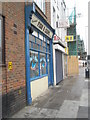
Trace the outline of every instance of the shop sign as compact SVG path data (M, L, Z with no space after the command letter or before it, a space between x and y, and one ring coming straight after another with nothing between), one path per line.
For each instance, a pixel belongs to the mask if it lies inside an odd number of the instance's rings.
M59 39L61 38L56 35L54 35L54 40L61 40Z
M37 28L46 35L50 38L52 38L53 34L43 23L40 19L38 19L33 13L32 17L31 24Z
M73 41L73 36L65 36L65 41L68 42Z
M68 55L69 54L68 49L68 48L69 47L65 48L65 53Z

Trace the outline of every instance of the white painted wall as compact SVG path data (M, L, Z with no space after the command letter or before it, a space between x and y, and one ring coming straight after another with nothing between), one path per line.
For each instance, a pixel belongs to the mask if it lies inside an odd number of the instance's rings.
M54 85L56 85L56 57L55 50L55 46L53 46L53 66L54 78Z
M48 76L42 78L31 82L31 94L32 100L33 100L39 96L43 93L48 89Z
M63 70L63 80L65 77L64 71L65 73L64 68L64 53L62 53L62 58Z
M61 1L63 4L63 0L51 0L51 25L56 31L57 36L58 36L64 41L65 41L65 37L67 34L67 30L64 28L56 28L56 22L60 20L64 21L65 19L66 21L66 11L64 13L64 8L66 10L64 4L61 5ZM54 12L53 14L53 7L55 10L55 14L53 18L53 16ZM59 18L57 18L58 15ZM54 26L54 24L55 24L55 25Z

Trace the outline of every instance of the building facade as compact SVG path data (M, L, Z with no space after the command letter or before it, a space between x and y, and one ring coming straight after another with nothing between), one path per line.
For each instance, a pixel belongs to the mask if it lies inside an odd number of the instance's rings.
M25 15L24 8L25 4L23 3L11 3L5 2L7 3L2 3L2 13L0 17L2 20L2 27L3 25L1 32L2 30L2 45L1 43L2 51L2 63L0 63L0 67L2 67L2 104L2 117L6 117L10 115L15 112L16 112L26 105L26 85L25 68Z
M47 18L53 29L55 29L55 34L57 34L53 37L56 39L53 39L53 62L54 68L53 66L54 71L53 76L54 74L54 83L55 85L61 81L59 80L61 76L61 80L67 76L67 48L66 50L67 45L65 41L65 37L67 33L66 25L65 27L67 21L66 20L66 5L64 0L45 0L45 1L43 0L39 2L37 1L39 0L34 0L40 9L41 8L42 8L42 12L47 16ZM58 52L59 50L60 57L61 58L57 59L57 63L55 62L56 60L56 54L58 54L57 50ZM60 65L58 68L58 63L60 60ZM59 48L55 46L58 46L56 45L57 43L60 49L57 49ZM59 72L59 77L58 75ZM58 38L60 39L57 39Z
M67 61L68 65L68 75L71 75L69 76L73 75L77 75L79 72L78 56L78 47L77 49L78 42L77 38L76 25L76 8L74 7L71 13L71 14L68 19L69 19L69 27L67 29L67 35L65 39L66 39L67 43L69 56L68 57L68 63Z
M55 35L53 41L53 57L54 73L54 82L55 86L57 84L64 79L67 75L67 52L65 50L67 47L67 45L65 41L65 37L67 33L67 28L66 30L67 25L66 14L66 5L64 0L49 0L49 2L48 6L46 6L47 15L49 18L49 22L50 20L51 25L55 30Z
M10 2L11 3L7 2L6 3L2 3L2 12L0 15L0 37L2 33L2 38L0 38L0 54L0 56L2 52L2 58L0 61L0 69L2 69L2 74L0 74L0 83L2 86L2 117L8 117L15 113L22 108L27 105L31 104L34 99L46 90L47 90L50 85L53 85L53 61L52 57L53 57L52 51L53 51L52 47L52 43L54 32L54 30L50 25L45 15L35 3L21 3L23 2L18 3ZM1 88L0 91L1 93Z
M25 35L26 45L26 75L28 88L28 99L29 103L38 96L46 90L48 89L48 86L53 85L53 63L52 44L54 34L54 30L46 20L47 20L46 16L45 15L34 2L32 5L30 5L26 6L26 14L25 12L26 18L25 17L26 22L25 24L26 28L25 31L26 31ZM31 30L28 30L28 26L29 24L29 27L33 29L33 31L34 32L30 33ZM28 24L28 19L31 21ZM31 16L31 19L28 17ZM31 92L30 90L31 88ZM29 66L31 67L28 67Z

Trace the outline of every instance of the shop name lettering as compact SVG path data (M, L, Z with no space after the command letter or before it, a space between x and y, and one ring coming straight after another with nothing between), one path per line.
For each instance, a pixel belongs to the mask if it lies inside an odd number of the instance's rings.
M40 29L48 35L50 36L50 31L39 21L37 25Z

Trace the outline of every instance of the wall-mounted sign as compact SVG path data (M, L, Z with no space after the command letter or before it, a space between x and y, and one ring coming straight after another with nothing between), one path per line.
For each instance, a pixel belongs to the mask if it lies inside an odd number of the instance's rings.
M39 19L33 14L32 17L31 24L37 28L46 35L50 38L52 38L53 34L52 31L49 30L46 26L47 25L44 25L42 21Z
M61 38L56 35L54 35L54 40L61 40L59 39Z
M73 41L73 36L65 36L65 41L68 42Z
M65 48L65 52L68 56L69 53L68 48L69 47Z
M12 70L12 62L8 62L8 69L11 70Z

